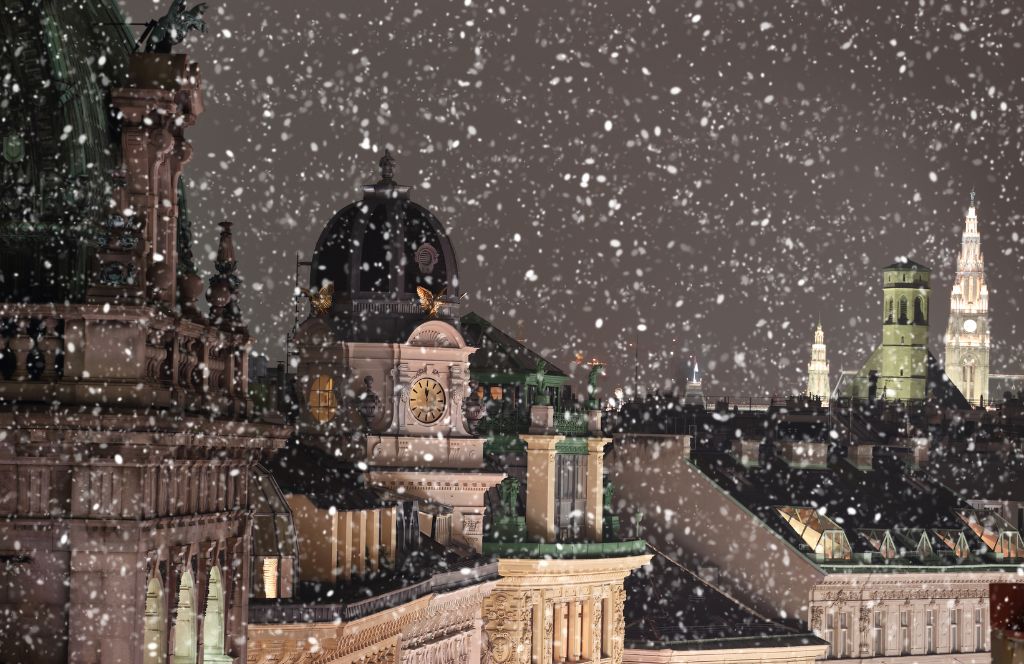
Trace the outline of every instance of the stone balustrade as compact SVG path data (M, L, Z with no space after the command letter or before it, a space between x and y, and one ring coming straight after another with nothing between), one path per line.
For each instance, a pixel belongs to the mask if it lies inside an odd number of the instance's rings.
M122 407L145 407L239 417L248 413L248 358L250 343L245 331L232 331L165 314L156 308L140 306L0 304L0 401L28 403L107 404Z

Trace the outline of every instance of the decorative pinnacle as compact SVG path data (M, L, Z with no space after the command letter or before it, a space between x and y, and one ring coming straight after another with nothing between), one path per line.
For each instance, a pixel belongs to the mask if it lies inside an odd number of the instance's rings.
M976 196L974 188L972 186L972 189L970 193L970 200L971 206L974 206Z
M394 172L396 161L388 149L386 148L383 156L379 161L379 163L381 174L380 184L389 184L393 182Z

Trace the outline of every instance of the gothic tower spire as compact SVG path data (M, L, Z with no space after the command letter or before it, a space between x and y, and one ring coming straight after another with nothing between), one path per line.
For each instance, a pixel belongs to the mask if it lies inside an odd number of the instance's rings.
M819 317L814 336L814 341L812 345L811 358L808 368L808 383L806 392L807 396L821 398L823 406L828 404L830 392L829 366L823 330Z
M985 276L984 259L981 249L975 198L975 194L972 189L962 239L962 246L958 257L956 277L952 288L950 314L945 339L945 368L947 375L969 401L978 403L989 399L989 365L990 343L988 301L988 290Z

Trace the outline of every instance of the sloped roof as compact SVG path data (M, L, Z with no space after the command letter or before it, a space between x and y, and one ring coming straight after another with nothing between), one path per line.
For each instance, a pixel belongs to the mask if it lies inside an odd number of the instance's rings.
M294 439L265 466L284 493L305 495L317 506L323 508L335 507L340 510L377 508L385 504L379 495L364 483L365 475L352 465L342 462L337 458L315 447L303 445Z
M627 648L706 649L717 649L727 647L743 647L778 647L784 645L804 645L825 643L812 634L798 628L772 621L753 612L689 571L660 554L655 555L650 564L634 572L626 581L627 592L625 610Z
M550 361L521 343L486 319L474 312L463 315L460 322L466 343L479 349L470 356L471 373L478 374L511 375L525 377L536 372L538 362L543 361L547 362L547 379L562 382L568 378L567 374Z

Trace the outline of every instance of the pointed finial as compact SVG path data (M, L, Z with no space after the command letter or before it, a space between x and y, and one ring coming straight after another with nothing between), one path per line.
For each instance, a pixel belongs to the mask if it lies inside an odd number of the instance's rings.
M384 184L393 183L394 169L396 161L388 149L385 149L384 155L379 162L381 177L380 183Z
M970 201L972 208L975 204L975 202L976 194L974 188L972 186L972 189L970 193Z

